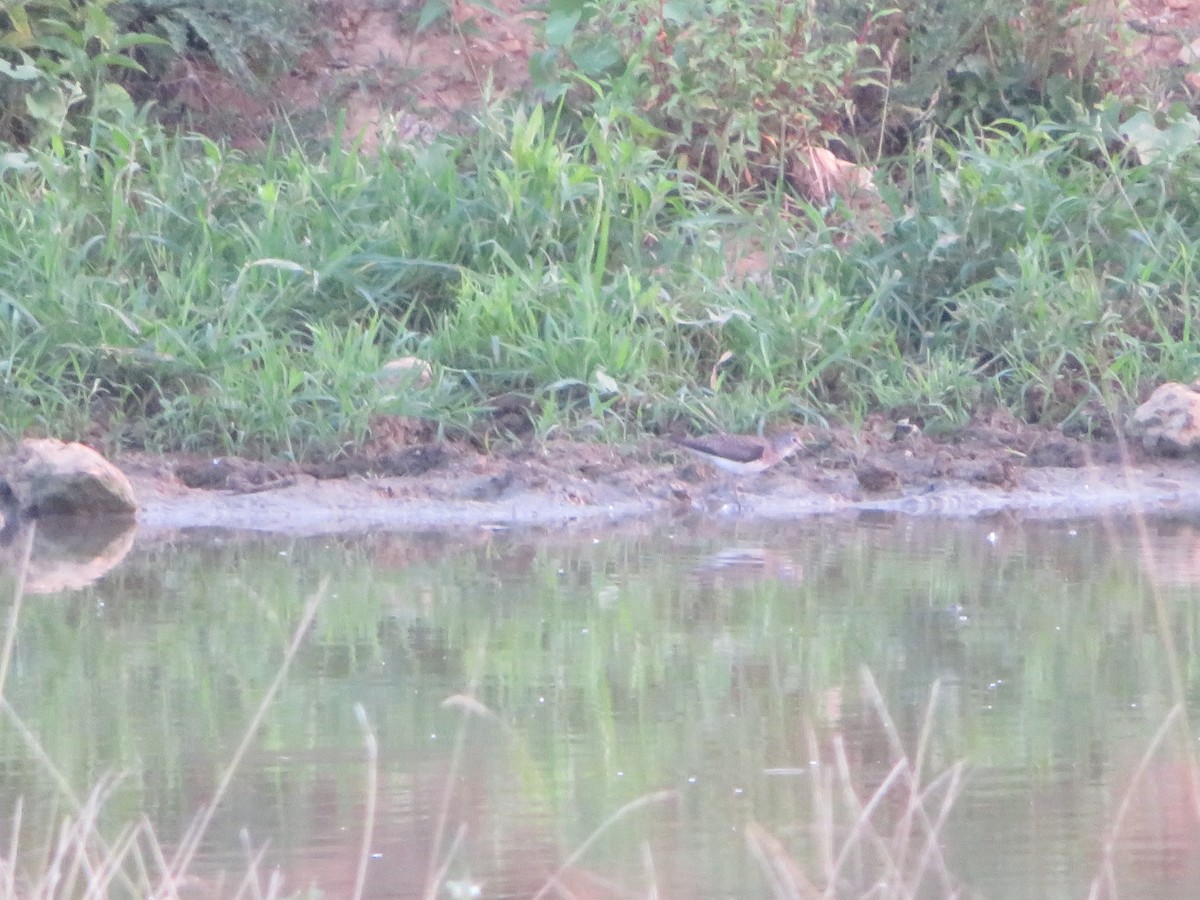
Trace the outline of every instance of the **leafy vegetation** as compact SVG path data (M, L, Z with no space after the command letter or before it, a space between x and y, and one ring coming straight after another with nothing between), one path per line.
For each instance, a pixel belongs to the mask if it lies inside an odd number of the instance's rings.
M1118 90L1119 46L1085 8L1057 0L960 4L907 0L892 7L732 0L550 4L534 73L541 96L485 108L473 132L366 154L336 137L318 154L280 138L255 154L160 126L133 99L179 55L203 54L248 85L290 51L304 16L292 5L41 0L4 6L0 43L0 437L49 434L125 447L325 458L362 445L379 413L464 423L501 393L530 397L538 433L619 438L685 421L742 432L776 421L857 420L880 409L950 429L990 405L1080 432L1101 428L1162 379L1193 380L1200 361L1195 321L1200 122L1174 98ZM394 640L409 665L424 665L419 649L397 642L397 597L422 594L454 654L436 653L436 674L469 680L471 652L501 634L485 679L497 707L550 678L518 679L544 650L612 734L614 671L629 697L683 659L696 722L728 698L700 692L731 677L724 636L664 627L653 604L601 583L605 604L584 604L586 628L528 628L529 603L506 609L490 591L442 578L371 585L364 560L338 569L366 579L319 619L326 633L306 655L298 648L316 606L298 610L295 582L257 605L207 603L229 640L268 640L274 650L232 655L253 663L244 680L196 698L194 673L212 664L212 644L178 637L177 653L131 660L128 641L96 641L91 618L49 603L26 615L21 642L61 691L7 682L22 596L18 588L0 665L0 713L70 718L89 685L157 720L186 695L200 747L239 740L211 727L219 709L243 709L253 736L287 664L368 668ZM1062 653L1098 678L1080 716L1137 693L1149 661L1126 651L1127 605L1144 606L1138 583L1121 606L1099 602L1058 566L1038 569L1013 590L1015 633L978 630L968 654L984 668L1027 664L1019 684L1049 723ZM858 610L817 579L785 584L730 614L750 617L742 652L803 667L812 705L840 690L867 647L902 645L925 611L974 596L981 611L1000 609L1000 595L968 595L953 577L930 584L927 565L901 595L885 580L864 595L900 598L888 613ZM105 780L81 801L64 792L69 821L41 809L43 832L60 836L33 892L70 894L89 871L91 890L151 894L168 880L166 845L141 825L108 845L100 811L121 792ZM972 729L948 730L943 760L972 750L1004 768L1025 755L1055 759L1062 731L1023 729L1000 698L1001 717L972 705ZM819 822L843 821L872 853L865 875L901 869L914 845L870 820L882 792L866 803L811 800ZM923 784L924 740L913 758L892 747L910 819L934 799L945 816L957 777ZM71 732L46 749L14 727L5 739L56 758L81 796L100 768ZM792 861L766 830L751 830L750 845L781 897L805 890ZM610 571L612 559L537 559L529 584L560 585ZM395 389L378 377L384 361L406 354L434 364L432 384ZM758 720L791 725L798 710L785 691L766 691ZM100 702L87 708L114 748L139 746ZM779 629L779 620L838 600L806 629ZM894 674L902 691L935 677L919 664ZM808 573L827 565L827 543L805 542ZM164 732L176 779L190 747ZM555 595L534 619L552 624L570 608ZM451 8L430 1L417 18L430 28ZM982 560L1013 574L1033 551L1002 558ZM273 570L257 561L240 574L252 588ZM277 882L261 892L253 861L245 895L279 895ZM1143 579L1142 569L1123 567L1106 584ZM1059 633L1092 636L1061 646L1041 639ZM880 577L871 557L844 570ZM831 831L819 855L840 864ZM669 606L686 574L670 572ZM847 870L816 866L833 885ZM0 894L19 892L10 866ZM1138 665L1105 668L1113 654Z
M160 37L171 54L144 57L151 75L163 73L172 58L206 56L219 68L245 85L256 86L260 75L268 75L303 49L303 37L311 19L305 2L287 0L119 0L112 9L117 26L122 32L145 33Z
M902 151L927 132L948 136L981 123L1011 118L1031 124L1050 113L1072 115L1073 104L1099 101L1114 77L1116 57L1099 16L1065 0L1027 0L1016 8L1002 0L965 4L912 0L884 5L857 2L791 3L780 0L623 0L612 4L589 0L554 0L549 6L545 28L546 48L533 58L532 71L543 96L558 98L582 81L599 91L574 90L571 105L597 111L617 102L648 112L666 151L727 184L752 183L796 165L798 153L811 146L833 146L859 162Z
M105 140L94 132L105 124L130 120L135 109L130 91L153 98L146 81L163 76L172 61L187 55L209 57L218 67L248 86L256 82L255 70L269 70L271 63L300 50L305 17L302 5L284 0L32 0L5 4L0 10L0 141L39 147L54 139L76 139L93 146Z
M224 5L28 4L10 7L4 89L23 93L27 114L6 120L10 149L0 159L0 428L4 434L88 435L111 445L303 457L335 455L362 442L381 412L464 422L498 393L519 392L533 400L539 432L626 436L685 419L732 430L755 430L771 419L855 421L877 409L922 418L932 428L953 428L982 406L1004 405L1029 420L1094 430L1160 379L1193 377L1199 354L1193 324L1198 122L1185 108L1107 94L1118 51L1069 4L1030 0L1022 14L1044 28L1019 27L1005 4L948 9L920 0L884 10L848 3L817 17L795 4L724 0L711 9L690 2L602 4L557 0L545 19L546 50L533 61L543 99L488 108L473 132L364 154L335 140L319 155L277 139L263 153L243 154L206 137L173 134L138 115L114 75L153 53L206 49L236 72L256 46L281 51L263 29L284 7L264 7L257 32ZM424 390L384 390L379 366L397 355L422 356L438 375ZM216 41L217 25L242 34L242 43Z

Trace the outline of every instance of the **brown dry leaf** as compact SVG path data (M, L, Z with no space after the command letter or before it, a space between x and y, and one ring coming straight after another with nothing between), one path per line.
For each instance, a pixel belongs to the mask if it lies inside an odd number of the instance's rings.
M789 172L792 182L800 193L816 206L826 206L835 196L840 197L851 212L854 224L877 235L882 233L890 215L888 208L876 188L870 171L864 167L840 159L827 149L816 147L805 147L793 155ZM845 240L853 240L852 233L848 229Z
M710 373L710 389L717 390L719 386L719 371L722 365L734 357L732 351L725 350L720 356L717 361L713 366Z
M800 149L793 155L789 173L795 185L810 202L820 206L825 205L836 195L850 199L860 192L876 192L870 171L853 163L839 159L826 148L808 146Z

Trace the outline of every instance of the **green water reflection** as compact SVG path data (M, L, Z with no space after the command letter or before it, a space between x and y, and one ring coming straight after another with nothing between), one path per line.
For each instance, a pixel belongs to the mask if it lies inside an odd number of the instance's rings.
M378 793L367 896L418 897L444 861L444 879L461 891L475 883L485 897L533 896L599 825L627 803L667 789L671 795L629 812L596 840L547 896L648 896L651 884L665 897L765 897L772 889L744 839L747 822L760 824L821 888L824 834L846 830L846 822L823 823L814 796L843 746L852 789L865 801L893 767L891 738L861 688L864 666L878 683L902 745L915 754L933 682L941 689L923 770L930 777L964 760L967 779L939 841L951 882L930 876L915 889L918 896L1085 897L1138 762L1175 701L1161 629L1177 647L1184 692L1196 709L1200 527L1185 522L1130 523L943 523L883 517L726 529L661 526L579 537L494 533L287 540L209 533L139 539L123 562L87 588L25 597L5 695L46 756L40 759L11 717L0 722L0 811L23 799L21 846L43 844L68 805L50 765L80 797L107 774L124 773L101 818L113 831L145 814L170 849L209 797L276 674L309 598L324 589L316 617L221 807L194 870L205 886L245 871L247 840L296 892L316 884L329 898L351 895L367 802L368 762L355 706L361 704L379 746ZM1193 805L1185 721L1158 750L1133 801L1114 857L1121 896L1194 897L1200 892L1200 824ZM880 874L867 865L845 867L837 896L862 896ZM12 817L0 815L0 846L11 847ZM900 816L883 804L881 824Z

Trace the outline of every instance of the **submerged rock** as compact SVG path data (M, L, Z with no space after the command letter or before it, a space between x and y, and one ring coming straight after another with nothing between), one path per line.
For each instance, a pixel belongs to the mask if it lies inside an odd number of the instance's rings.
M1190 385L1166 383L1158 387L1146 402L1135 410L1128 425L1130 434L1141 441L1147 451L1167 455L1177 455L1200 453L1200 382Z
M0 480L6 483L13 504L23 516L130 516L138 509L133 489L125 474L94 450L78 443L67 443L50 439L30 439L22 442L15 456L7 462L0 474Z

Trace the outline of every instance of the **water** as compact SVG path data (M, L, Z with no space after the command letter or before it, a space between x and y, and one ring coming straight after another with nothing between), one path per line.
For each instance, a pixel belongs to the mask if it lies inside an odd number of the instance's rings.
M1195 897L1200 893L1200 823L1195 810L1187 715L1168 718L1180 690L1196 715L1200 526L1185 522L1020 522L948 523L883 516L740 528L656 526L589 536L493 533L290 540L213 533L140 538L122 561L89 586L25 597L4 694L16 715L0 720L0 811L20 809L22 865L33 870L61 817L110 775L121 777L102 807L99 830L108 836L145 813L168 856L219 784L280 669L311 597L321 598L287 673L237 766L192 868L194 896L232 896L251 865L297 892L316 884L328 898L352 895L365 822L375 809L366 897L419 897L431 877L448 883L439 896L532 897L566 864L554 896L648 896L706 898L771 897L770 868L792 885L799 871L820 888L847 839L836 894L848 898L907 880L914 896L1084 897L1109 858L1113 880L1099 896ZM898 841L912 810L899 754L919 759L928 821L936 820L961 762L961 784L931 846L918 819L906 851ZM871 829L854 830L853 804L865 805L891 774L892 786L870 810ZM16 819L0 812L0 848L10 848ZM1174 645L1181 686L1174 683L1162 635ZM1142 760L1164 722L1168 732Z

